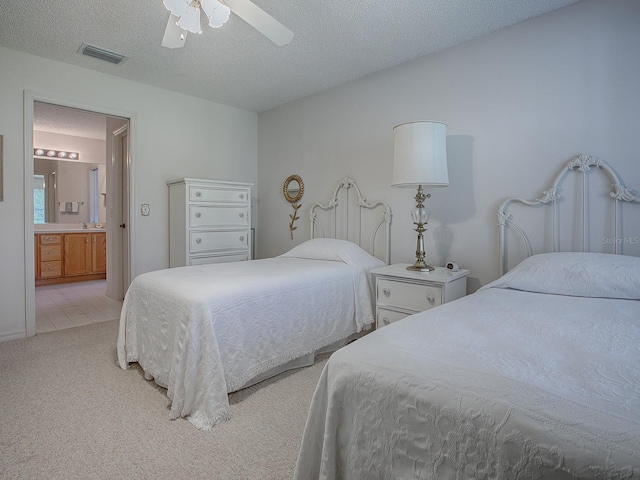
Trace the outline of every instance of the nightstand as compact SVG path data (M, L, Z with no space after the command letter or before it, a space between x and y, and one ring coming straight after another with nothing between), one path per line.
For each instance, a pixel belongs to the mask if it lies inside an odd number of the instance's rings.
M410 271L405 268L410 264L396 264L372 269L371 274L374 278L376 298L376 328L380 328L408 316L460 298L466 295L466 277L471 271L461 269L457 273L440 266L430 272L422 272Z

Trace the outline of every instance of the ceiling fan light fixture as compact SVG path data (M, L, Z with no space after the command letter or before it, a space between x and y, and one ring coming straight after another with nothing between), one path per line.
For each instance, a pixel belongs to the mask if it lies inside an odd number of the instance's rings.
M216 0L201 0L201 4L202 8L209 19L209 26L214 28L218 28L225 24L228 20L230 16L231 10L225 5Z
M186 13L189 6L189 1L185 0L163 0L163 4L167 10L168 10L174 15L178 17L182 16Z
M200 25L200 3L198 0L194 0L187 8L186 12L180 18L177 23L179 27L190 32L195 33L201 34L202 32Z

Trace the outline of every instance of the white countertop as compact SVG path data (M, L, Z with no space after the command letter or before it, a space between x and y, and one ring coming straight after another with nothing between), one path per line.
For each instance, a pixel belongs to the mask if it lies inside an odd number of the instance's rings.
M98 228L91 226L86 227L88 228L82 228L82 224L35 224L34 227L34 234L61 233L70 233L99 232L106 232L106 227Z

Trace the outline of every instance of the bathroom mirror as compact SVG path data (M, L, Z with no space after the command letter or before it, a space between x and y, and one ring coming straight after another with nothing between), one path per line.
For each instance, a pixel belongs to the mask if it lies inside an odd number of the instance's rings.
M105 196L101 194L106 191L106 165L102 164L34 158L34 224L51 223L106 223L106 213ZM60 205L66 202L76 202L80 204L77 212L70 213L64 212Z
M293 233L297 228L294 224L299 218L297 211L302 206L298 203L302 197L304 192L304 184L300 176L296 175L290 175L285 181L283 187L283 194L286 200L291 203L294 210L293 214L290 214L290 222L289 224L291 239L293 239Z

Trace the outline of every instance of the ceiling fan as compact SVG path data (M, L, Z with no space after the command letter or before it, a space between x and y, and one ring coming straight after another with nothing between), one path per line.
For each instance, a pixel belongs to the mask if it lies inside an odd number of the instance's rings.
M209 20L208 24L214 28L219 28L228 20L231 12L237 15L277 45L282 46L288 44L292 39L294 34L280 23L249 0L196 0L163 0L164 6L171 12L161 45L168 48L183 48L188 32L197 33L202 33L200 26L200 10L202 9Z

